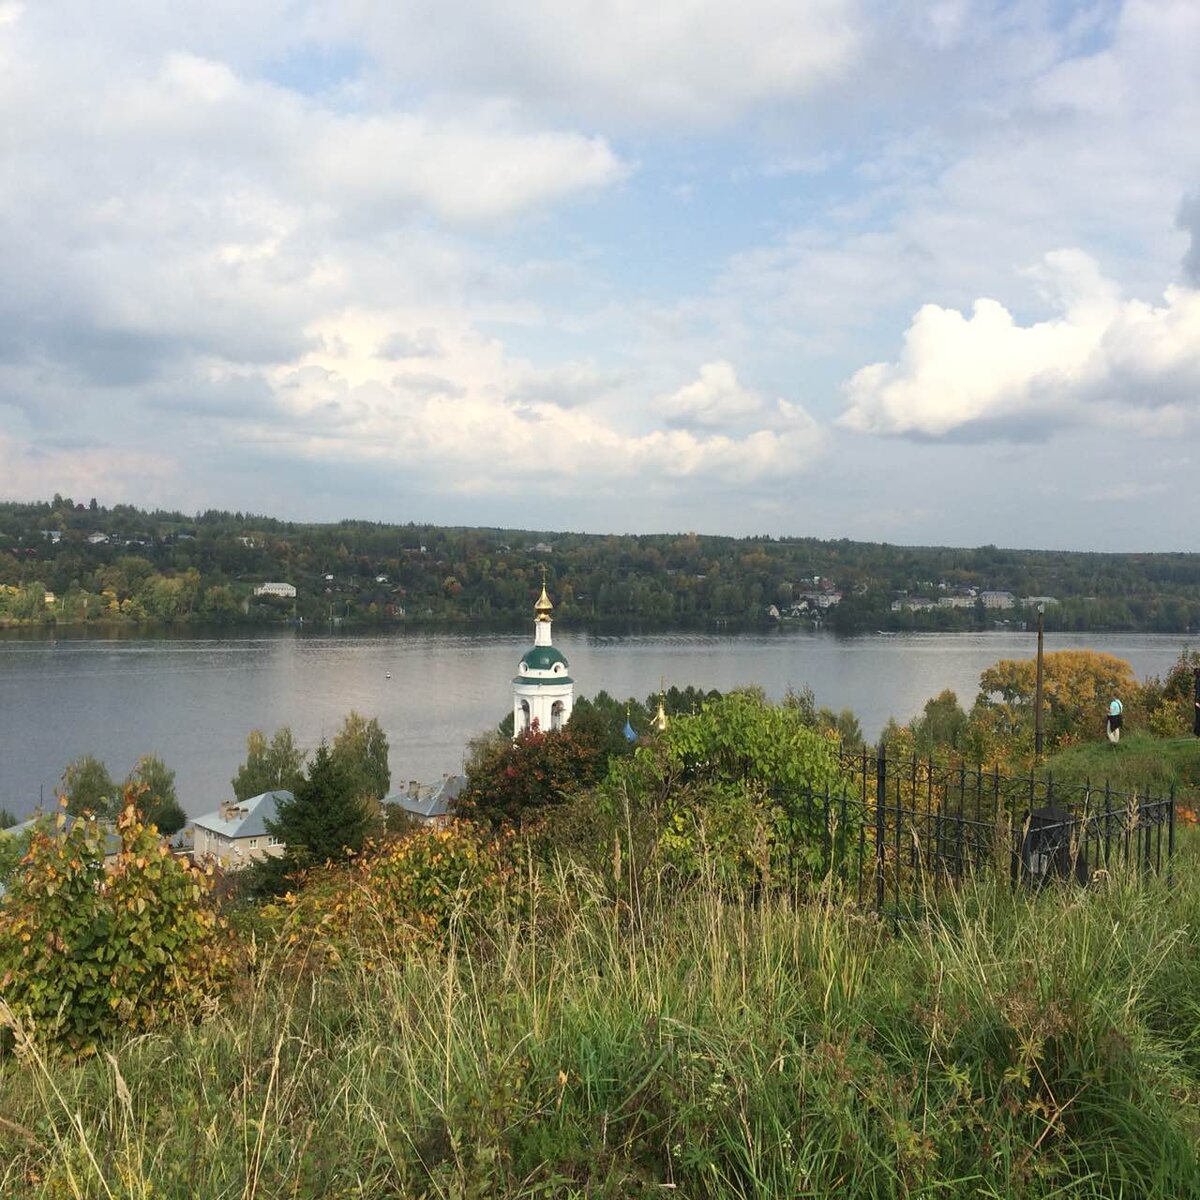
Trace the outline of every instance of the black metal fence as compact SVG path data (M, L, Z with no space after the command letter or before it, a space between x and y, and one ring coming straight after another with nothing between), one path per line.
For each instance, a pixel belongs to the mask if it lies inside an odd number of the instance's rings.
M839 879L865 906L898 915L918 913L966 878L986 872L1024 886L1038 886L1054 879L1085 882L1102 872L1131 869L1140 872L1168 870L1175 846L1176 824L1174 788L1166 796L1113 790L1109 785L1059 784L1052 777L1018 776L918 759L892 759L883 747L842 753L842 783L790 798L790 806L820 841L820 868Z

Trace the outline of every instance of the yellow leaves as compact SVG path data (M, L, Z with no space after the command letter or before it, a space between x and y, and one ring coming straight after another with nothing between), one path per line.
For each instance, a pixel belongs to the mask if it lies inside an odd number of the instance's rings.
M1114 696L1135 699L1140 692L1130 664L1114 656L1085 650L1063 650L1044 655L1044 727L1048 746L1052 747L1098 735L1105 707ZM1005 742L1031 742L1036 686L1036 661L1032 658L1017 660L1002 660L983 672L972 725Z

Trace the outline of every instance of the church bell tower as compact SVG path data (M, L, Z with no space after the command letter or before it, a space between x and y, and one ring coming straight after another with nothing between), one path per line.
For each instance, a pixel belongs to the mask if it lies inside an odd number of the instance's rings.
M551 644L551 614L553 606L547 593L543 572L543 587L535 608L535 635L533 647L524 654L518 663L518 674L513 678L514 737L536 725L542 731L558 730L566 725L573 707L573 680L569 674L569 664L564 655Z

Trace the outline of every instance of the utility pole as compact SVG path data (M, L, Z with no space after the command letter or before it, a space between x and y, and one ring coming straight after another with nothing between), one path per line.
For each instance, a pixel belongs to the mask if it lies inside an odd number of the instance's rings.
M1037 607L1037 646L1036 669L1035 710L1035 758L1040 761L1043 748L1043 684L1044 616L1044 604L1039 603Z

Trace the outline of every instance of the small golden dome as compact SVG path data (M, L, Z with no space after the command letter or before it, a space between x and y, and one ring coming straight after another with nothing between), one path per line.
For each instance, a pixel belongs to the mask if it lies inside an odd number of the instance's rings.
M545 578L545 574L543 571L543 585L541 594L535 606L536 619L541 622L547 622L551 620L550 616L553 606L547 592Z

